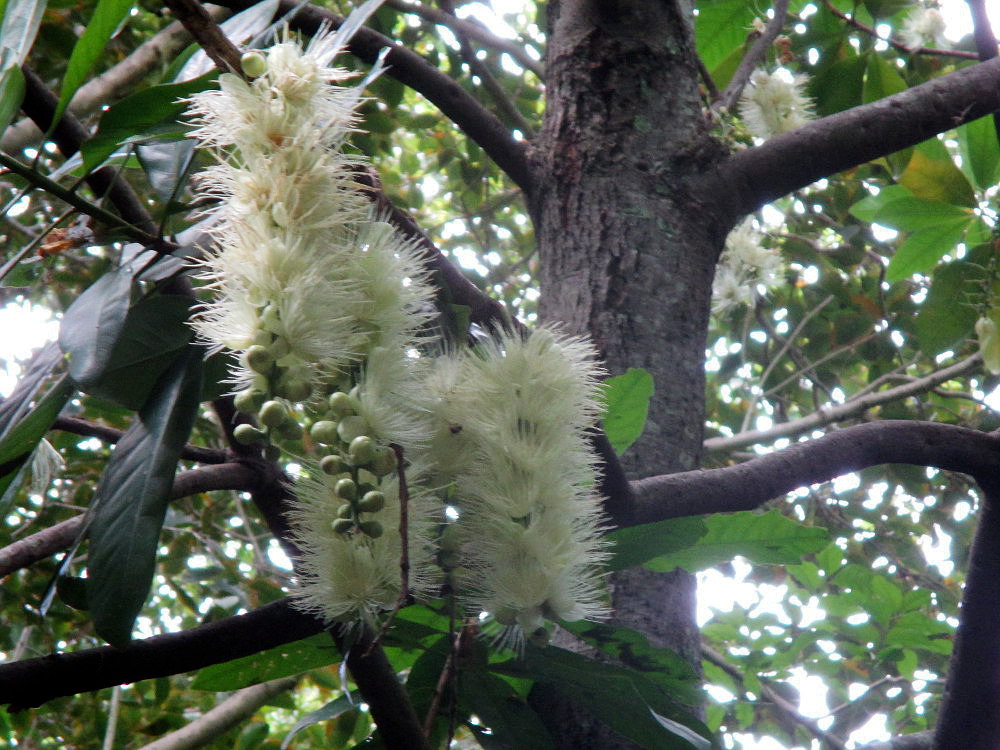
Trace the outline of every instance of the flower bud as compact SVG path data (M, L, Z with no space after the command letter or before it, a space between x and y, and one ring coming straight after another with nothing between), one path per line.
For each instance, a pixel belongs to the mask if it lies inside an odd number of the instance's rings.
M258 345L253 345L244 352L242 357L244 365L256 373L266 375L270 373L274 365L274 359L270 352L266 347Z
M267 443L267 436L265 432L252 425L244 423L238 425L234 428L233 435L234 439L239 443L243 445L250 445Z
M358 503L358 510L367 513L374 513L383 509L385 505L385 495L380 491L367 491Z
M328 405L330 409L338 418L357 414L360 405L357 399L342 391L338 391L330 395L328 401Z
M353 439L348 448L348 452L353 462L357 466L361 466L370 463L374 456L375 450L375 445L373 440L366 435L362 435Z
M347 478L343 478L338 480L335 486L335 492L337 496L345 500L352 501L357 500L357 486L353 479Z
M380 522L373 520L360 522L358 526L363 533L373 539L381 537L383 533L383 527Z
M346 534L352 531L355 525L352 519L339 518L331 523L331 527L334 532L338 534Z
M333 476L347 471L348 467L339 455L329 455L320 460L320 468L325 474Z
M387 446L381 446L376 448L370 469L377 477L382 477L392 473L396 470L397 466L396 454L393 449Z
M267 70L267 65L265 57L259 51L248 51L241 56L240 64L243 73L250 78L256 78L264 74Z
M338 441L338 427L337 423L327 420L323 420L314 423L310 429L310 435L314 441L321 444L328 445L335 445Z
M349 503L345 503L340 505L337 512L338 518L353 518L354 514L353 506Z
M265 393L253 388L247 388L236 394L234 398L234 405L237 410L245 414L252 414L258 410L264 402L265 398Z
M276 400L271 400L266 402L262 405L258 414L258 419L261 424L267 427L275 428L281 426L289 417L288 411L284 404Z

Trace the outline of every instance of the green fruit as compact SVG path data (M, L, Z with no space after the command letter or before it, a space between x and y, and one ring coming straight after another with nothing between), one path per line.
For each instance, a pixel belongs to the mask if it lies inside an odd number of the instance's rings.
M329 409L339 417L356 415L360 407L359 401L351 396L341 391L337 391L330 396L328 400Z
M274 358L266 347L258 345L253 345L244 352L242 357L244 365L253 371L260 374L266 375L270 373L273 368L275 362Z
M233 434L234 439L239 443L243 445L250 445L267 443L267 436L265 432L249 424L238 424L234 429Z
M320 468L325 474L333 476L347 471L348 467L339 455L329 455L320 460Z
M260 408L258 415L258 419L261 424L267 427L275 428L281 426L289 417L288 411L284 404L276 400L271 400L264 403Z
M325 445L335 445L338 441L338 423L327 420L315 422L310 429L310 435L315 442Z
M340 518L332 522L331 527L334 532L340 534L346 534L351 532L355 525L354 521L350 519Z
M347 478L343 478L338 480L335 486L335 492L337 496L345 500L354 501L357 499L357 486L353 479Z
M370 428L367 422L362 416L347 416L339 422L337 426L337 431L340 439L347 443L351 443L355 438L368 435Z
M362 466L371 462L374 457L375 451L375 443L370 437L362 435L351 440L348 451L353 463L357 466Z
M340 505L337 512L338 518L344 519L347 518L353 518L354 514L353 506L349 503L345 503Z
M382 510L385 506L385 494L379 491L367 491L358 503L358 510L368 513L374 513Z
M379 477L385 476L396 471L397 465L396 454L392 449L386 446L381 446L376 448L374 457L371 462L371 471Z
M361 532L373 539L379 538L383 533L383 527L381 523L377 521L371 520L359 523L358 526Z
M309 380L300 376L287 371L279 379L275 387L275 392L293 402L302 402L308 399L312 392L312 385Z

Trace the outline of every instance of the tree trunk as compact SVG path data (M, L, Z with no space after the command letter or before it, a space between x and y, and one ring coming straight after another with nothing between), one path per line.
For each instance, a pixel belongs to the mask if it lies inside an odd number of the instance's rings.
M714 265L729 227L714 219L712 206L696 204L685 185L727 154L708 134L699 91L690 6L682 0L555 0L549 4L546 117L536 157L538 188L532 205L540 248L543 320L562 321L569 332L590 333L612 375L639 366L653 374L656 389L644 435L623 457L625 469L632 477L694 469L699 463L704 417L704 351ZM653 643L676 650L698 669L700 636L695 620L694 579L687 573L655 574L640 569L617 574L613 580L614 621L646 633ZM562 736L564 747L596 747L592 728L580 727L581 736Z

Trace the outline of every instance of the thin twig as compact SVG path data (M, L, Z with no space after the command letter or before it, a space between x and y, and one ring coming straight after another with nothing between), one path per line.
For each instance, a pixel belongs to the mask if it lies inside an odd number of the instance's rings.
M852 16L836 8L830 0L823 0L824 5L831 13L855 28L864 32L881 41L885 42L898 51L910 54L917 54L954 57L962 59L979 60L978 54L961 50L950 50L926 47L922 47L914 49L899 41L880 36L877 30L857 20Z
M197 0L165 0L165 4L197 42L220 71L232 73L246 79L241 66L241 53L225 35L218 24Z
M729 83L717 103L731 112L734 110L753 71L765 60L768 47L774 42L783 29L788 10L789 0L775 0L773 8L773 17L768 23L743 58Z

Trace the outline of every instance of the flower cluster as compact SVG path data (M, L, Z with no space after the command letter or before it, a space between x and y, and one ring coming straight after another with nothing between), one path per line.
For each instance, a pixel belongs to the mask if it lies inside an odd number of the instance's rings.
M946 27L946 20L940 11L935 8L928 8L919 6L908 14L899 33L900 39L909 50L917 50L926 46L942 48L947 46L947 40L944 35Z
M199 334L216 349L236 354L232 370L236 407L256 421L237 426L233 436L242 443L262 445L270 458L290 453L302 467L291 517L300 549L298 604L332 622L370 621L396 604L404 588L401 561L405 542L410 571L405 590L429 598L447 576L472 613L490 612L514 634L544 632L543 619L578 619L603 615L601 562L605 559L593 458L583 433L596 419L596 368L588 345L545 329L433 358L437 343L424 333L434 308L426 273L414 249L373 211L353 179L361 160L343 153L363 86L337 86L348 74L330 65L344 39L322 33L304 49L288 40L242 58L249 81L229 73L220 77L220 89L192 97L193 134L218 160L200 176L201 194L218 202L211 231L216 245L204 275L216 295L194 322ZM408 504L408 524L400 524L402 503Z
M201 176L202 194L220 200L212 230L217 249L209 260L207 276L217 296L194 323L202 337L218 349L230 349L240 356L232 371L238 410L255 417L258 426L239 424L234 436L243 443L262 443L275 458L282 448L302 455L305 472L297 486L296 539L303 549L301 602L329 619L368 619L395 602L402 586L398 563L402 542L398 522L400 501L393 445L415 447L424 431L413 407L415 380L407 376L406 361L428 316L432 294L417 254L387 223L379 219L353 179L360 159L345 155L341 146L354 126L360 87L331 86L347 73L328 64L340 49L335 37L320 35L304 50L291 40L243 57L245 69L257 76L251 83L231 74L220 76L220 88L191 98L196 138L219 157ZM425 492L412 496L408 551L416 563L410 589L426 595L435 584L429 574L433 507ZM421 468L412 465L407 471L417 480Z
M592 349L586 342L542 328L525 337L514 333L497 342L438 358L427 381L428 407L433 419L432 448L441 480L454 487L451 498L459 516L446 532L447 552L459 552L461 593L469 608L491 612L502 625L519 627L513 632L530 636L544 633L543 619L595 619L607 614L602 598L602 562L608 557L601 536L600 502L595 492L594 457L584 433L597 419L598 374Z
M798 127L814 118L813 103L804 91L809 79L803 74L792 74L786 69L780 68L771 74L761 69L753 71L739 103L740 116L753 136L765 140Z
M713 284L713 313L722 314L736 307L753 304L756 299L769 289L775 287L780 279L782 263L780 255L776 249L763 247L763 236L754 227L752 218L748 217L728 234Z

